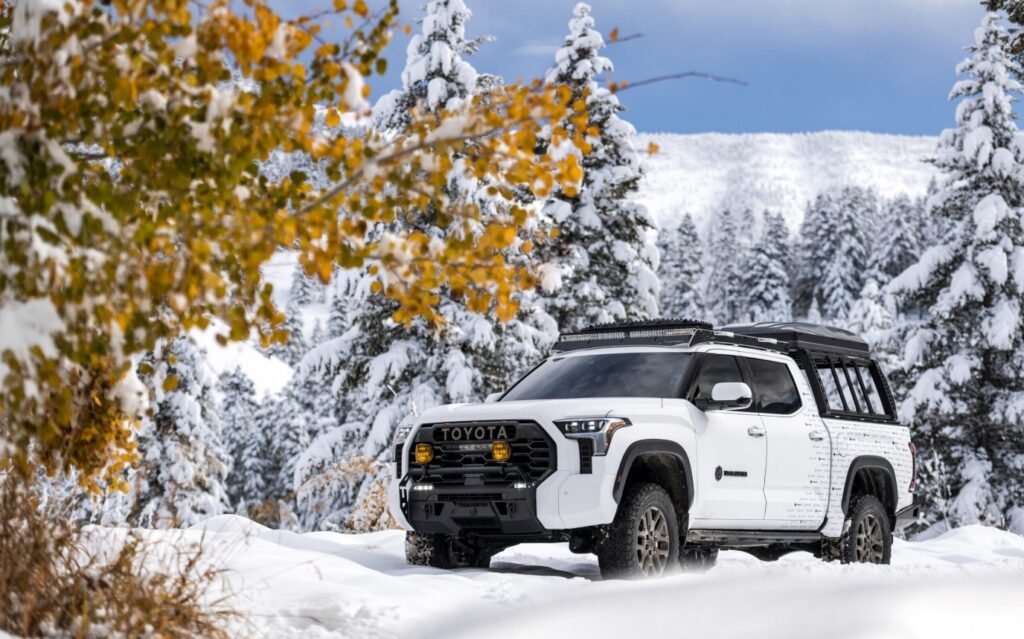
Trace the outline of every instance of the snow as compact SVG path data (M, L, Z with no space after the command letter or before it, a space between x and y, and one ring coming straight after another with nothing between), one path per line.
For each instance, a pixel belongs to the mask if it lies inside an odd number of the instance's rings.
M205 351L205 360L215 374L219 377L228 373L236 368L240 368L250 379L253 383L257 400L280 392L292 377L293 371L289 365L275 358L266 356L254 346L246 342L230 342L225 346L221 346L216 340L217 334L225 334L226 330L221 324L214 322L205 330L193 330L190 334L201 350Z
M44 356L52 358L58 354L52 336L63 331L64 325L57 311L49 299L37 298L24 302L5 299L0 306L0 355L10 352L16 360L24 364L29 362L33 349L38 348ZM4 380L10 371L7 365L0 357L0 380ZM27 376L24 386L28 395L35 395L35 386Z
M601 581L594 556L570 554L566 544L518 545L493 558L491 570L446 571L405 565L403 533L393 530L357 535L321 532L304 534L271 530L237 516L218 516L184 531L143 531L152 540L165 544L203 543L211 560L224 571L209 596L215 600L225 593L241 615L231 632L237 636L301 637L307 639L338 637L485 637L500 634L509 639L555 636L599 638L637 636L639 628L651 636L740 637L831 639L881 638L928 639L1019 635L1024 621L1024 537L990 528L969 525L921 542L895 541L892 566L846 566L822 562L801 551L769 564L737 551L722 552L717 566L705 574L676 574L653 582ZM116 536L116 529L95 529Z
M635 146L643 149L652 141L660 147L658 152L644 158L645 177L641 183L637 201L646 205L661 227L674 227L686 212L692 213L699 230L705 231L710 215L726 207L739 212L748 208L782 213L790 229L798 229L807 203L819 194L849 186L874 188L883 199L903 194L915 197L924 195L932 178L938 176L937 169L924 161L935 154L937 137L903 136L847 131L826 131L794 134L759 133L755 134L686 134L640 133Z

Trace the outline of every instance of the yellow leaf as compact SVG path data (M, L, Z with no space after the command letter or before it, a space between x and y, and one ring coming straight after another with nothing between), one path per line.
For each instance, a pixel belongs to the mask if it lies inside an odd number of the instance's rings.
M609 41L615 43L619 38L619 28L615 26L611 31L609 35Z
M648 144L647 152L652 155L658 153L660 147L656 143L652 141Z
M179 385L179 380L177 375L173 374L166 377L163 383L162 387L165 392L169 392L173 391L177 389Z
M326 116L326 122L327 126L332 127L337 127L340 123L340 116L336 109L329 109Z

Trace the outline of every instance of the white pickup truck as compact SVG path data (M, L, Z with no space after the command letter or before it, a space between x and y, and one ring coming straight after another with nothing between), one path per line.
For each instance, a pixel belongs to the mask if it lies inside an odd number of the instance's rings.
M660 320L595 327L560 337L552 355L501 396L483 404L448 405L430 409L396 431L395 479L388 492L393 517L407 530L407 557L410 563L447 568L488 566L491 555L519 542L568 541L573 551L596 553L603 577L655 577L675 568L705 568L713 564L719 548L741 549L768 560L794 550L809 550L824 558L850 562L889 563L894 529L916 517L914 448L908 429L898 423L888 382L863 341L847 331L809 324L752 324L715 329L703 322Z

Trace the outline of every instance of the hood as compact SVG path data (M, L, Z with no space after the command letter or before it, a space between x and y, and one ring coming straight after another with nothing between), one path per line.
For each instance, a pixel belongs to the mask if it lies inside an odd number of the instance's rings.
M592 398L545 400L530 400L499 402L483 404L454 404L435 407L424 412L417 421L418 424L458 421L521 420L531 420L552 421L570 418L611 416L633 418L662 409L664 400L657 398Z

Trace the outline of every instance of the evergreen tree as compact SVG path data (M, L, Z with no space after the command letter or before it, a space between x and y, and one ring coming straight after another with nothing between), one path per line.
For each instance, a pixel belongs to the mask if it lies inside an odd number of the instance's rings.
M538 248L538 258L556 271L561 285L552 291L542 285L537 304L552 317L562 331L579 329L590 324L655 317L658 313L657 249L649 235L655 225L645 207L633 201L642 174L639 157L634 147L635 129L617 116L624 109L615 95L598 83L597 76L612 70L612 63L598 52L606 46L602 37L595 29L588 4L580 3L575 7L563 47L556 54L556 64L545 77L549 83L567 87L575 100L585 100L589 117L588 127L596 134L586 136L591 151L581 158L582 186L575 192L557 191L544 206L543 215L558 231L557 239L542 243ZM576 131L577 123L570 121L563 123L571 137Z
M854 187L847 187L842 190L835 201L833 228L834 235L828 245L828 258L824 266L819 292L822 313L831 320L841 322L846 319L863 286L867 262L867 229L877 215L876 197L869 191Z
M865 339L876 357L880 359L887 372L895 370L898 364L894 339L894 315L895 303L892 297L881 289L875 279L869 278L865 284L858 299L851 308L846 324L847 328Z
M928 521L958 525L978 522L1005 527L1024 533L1024 418L1024 344L1021 307L1024 296L1024 230L1021 223L1024 204L1024 140L1016 125L1012 105L1022 86L1014 79L1021 71L1005 51L1007 36L996 14L987 14L976 33L970 56L956 68L963 78L954 85L950 98L961 99L956 109L957 126L942 133L936 163L946 176L936 200L935 213L948 221L949 229L941 242L925 251L918 262L898 277L889 289L908 297L929 313L927 320L911 329L904 352L904 365L914 383L900 413L913 426L922 451L924 478L933 505Z
M198 350L188 337L178 337L158 351L145 357L140 368L142 379L151 390L154 400L152 416L145 418L139 435L139 446L143 453L141 463L132 475L133 491L129 520L132 524L150 527L178 527L192 525L207 517L223 513L229 509L225 484L231 463L221 441L221 426L213 395L214 377Z
M663 317L702 319L706 314L703 297L701 291L703 276L703 246L691 215L687 213L683 216L678 227L670 231L662 231L659 236L660 263L658 273L661 284L661 291L659 305Z
M870 254L867 265L869 276L879 283L886 284L920 258L923 235L923 200L911 200L907 195L900 195L886 203L880 212L878 224L874 225L874 232L870 234L872 238Z
M407 326L392 319L397 307L391 299L371 292L372 275L364 272L348 278L342 298L335 289L330 324L331 338L309 353L300 366L299 376L318 374L330 380L332 390L346 399L332 420L337 426L319 430L308 440L309 463L301 465L291 456L282 476L291 476L298 490L298 518L305 524L343 521L357 496L373 492L362 490L362 483L389 473L390 445L394 427L411 413L440 404L480 400L489 392L503 388L518 373L537 361L555 336L541 319L525 321L525 311L503 325L484 312L467 309L460 295L446 288L439 292L438 311L444 322L439 328L417 319ZM375 108L377 122L395 135L402 135L410 107L425 113L454 108L481 88L481 77L460 56L474 51L479 40L466 41L463 30L470 14L460 0L434 0L427 5L427 15L422 22L423 33L411 43L402 89L387 96ZM465 178L464 163L472 161L473 144L453 156L447 189L450 200L476 205L482 215L467 231L461 224L445 225L441 210L399 211L402 228L436 239L469 232L470 240L490 221L507 216L514 202L504 193L495 194L487 183ZM327 471L338 465L352 470L368 463L374 466L355 479ZM311 493L306 490L314 476L328 482ZM394 230L394 224L380 224L372 233L383 234ZM330 460L318 455L328 449L345 453ZM301 448L288 443L281 451Z
M754 322L769 321L789 321L792 312L789 294L790 280L788 269L789 257L789 231L781 214L774 215L764 212L762 236L751 249L742 270L747 308L746 320Z
M410 112L413 108L429 112L454 109L469 96L475 93L481 82L487 83L490 78L478 76L477 71L462 57L475 54L480 44L490 40L489 36L466 40L465 25L473 15L461 0L430 0L425 7L425 15L420 22L422 31L411 39L407 48L407 60L402 75L403 88L391 92L382 97L374 107L374 117L377 128L384 130L404 131L410 122Z
M794 302L794 314L798 316L806 315L810 322L810 310L812 306L818 311L822 300L820 295L821 285L826 266L831 258L830 248L834 240L835 211L836 207L835 200L828 192L817 195L814 201L808 204L800 229L800 237L797 245L794 284L791 295Z
M725 210L714 219L710 233L710 243L707 260L711 268L705 298L708 311L716 324L724 325L740 321L744 315L743 311L745 298L744 279L742 270L746 257L739 235L736 218L731 211Z
M277 497L273 490L274 482L280 470L272 454L272 437L276 430L278 419L278 402L272 397L265 397L258 407L249 423L248 435L242 444L237 462L232 471L233 483L238 488L236 510L261 523L268 525L275 525L279 522Z
M286 312L286 319L280 328L288 333L286 341L282 343L272 343L267 350L268 355L277 358L293 367L297 365L308 350L308 345L305 339L301 311L298 306L290 305Z
M226 485L230 504L234 507L244 501L244 477L243 470L249 450L250 440L258 436L254 431L257 408L254 386L248 376L238 367L218 379L217 386L221 396L220 411L224 448L232 462L232 469Z
M299 309L313 303L319 303L323 301L324 293L324 288L322 284L314 278L307 276L301 265L296 265L292 278L291 287L291 295L288 306Z

